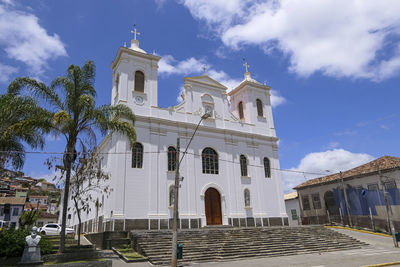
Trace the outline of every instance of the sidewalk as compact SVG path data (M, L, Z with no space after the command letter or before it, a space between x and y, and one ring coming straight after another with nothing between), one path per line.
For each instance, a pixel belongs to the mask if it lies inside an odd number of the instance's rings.
M147 267L154 266L148 262L143 262L131 263L127 263L120 259L113 259L112 262L112 266L115 267Z

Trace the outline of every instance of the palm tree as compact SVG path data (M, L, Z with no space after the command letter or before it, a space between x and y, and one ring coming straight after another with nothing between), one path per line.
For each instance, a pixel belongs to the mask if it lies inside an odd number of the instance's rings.
M48 118L48 112L37 105L37 103L33 98L29 97L18 96L11 94L4 94L0 96L0 167L3 168L9 164L15 169L20 169L24 166L25 155L24 142L32 148L43 148L44 142L43 135L49 131L52 122L46 118Z
M58 77L48 86L43 83L27 77L18 78L11 83L8 89L9 93L17 94L24 88L28 89L35 96L45 101L47 109L52 115L52 121L54 130L65 137L66 145L63 161L63 168L65 171L65 180L63 204L62 219L62 228L60 242L60 252L64 252L65 232L68 198L72 165L76 159L77 155L76 147L78 142L82 142L85 140L90 140L95 144L96 138L95 129L99 129L103 135L110 131L115 131L127 135L132 146L136 140L136 133L133 126L135 120L135 116L130 108L121 104L113 106L107 105L96 107L95 102L96 92L94 88L95 72L95 64L91 61L87 61L82 68L75 65L70 65L67 71L66 76Z

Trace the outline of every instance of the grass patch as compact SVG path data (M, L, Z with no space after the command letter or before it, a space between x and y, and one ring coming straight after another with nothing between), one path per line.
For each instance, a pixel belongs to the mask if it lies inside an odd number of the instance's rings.
M145 259L147 258L134 251L130 245L123 245L115 247L116 250L129 260L136 260L141 259Z
M100 261L104 261L106 259L91 259L89 260L83 260L67 261L63 262L53 261L45 262L44 265L62 264L77 263L94 262Z

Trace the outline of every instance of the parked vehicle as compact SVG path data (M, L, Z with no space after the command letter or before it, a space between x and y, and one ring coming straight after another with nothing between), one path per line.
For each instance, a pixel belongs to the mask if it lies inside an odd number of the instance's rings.
M0 220L0 230L4 229L8 229L10 224L10 223L11 222L7 221Z
M40 234L45 235L60 235L61 229L61 225L57 224L46 224L38 230ZM67 227L65 232L67 233L65 234L74 234L74 229L70 228Z

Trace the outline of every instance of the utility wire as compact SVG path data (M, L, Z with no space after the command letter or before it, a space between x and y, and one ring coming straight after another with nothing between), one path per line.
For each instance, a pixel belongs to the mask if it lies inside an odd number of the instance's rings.
M25 154L29 154L58 155L74 154L83 155L92 154L92 152L78 152L74 153L60 152L54 152L34 151L0 151L0 154L5 153ZM298 173L312 175L322 175L326 177L327 173L323 173L309 172L287 169L281 169L270 167L271 170L283 171L284 172ZM132 154L132 152L128 151L124 152L99 152L95 154L104 155L123 155ZM168 151L143 151L143 154L159 154L168 153ZM228 160L220 158L216 158L220 161L227 162L236 164L240 164L240 161ZM264 165L259 165L249 164L248 162L247 166L250 166L260 168L264 168ZM202 155L194 153L186 152L186 154L188 154L201 157Z

